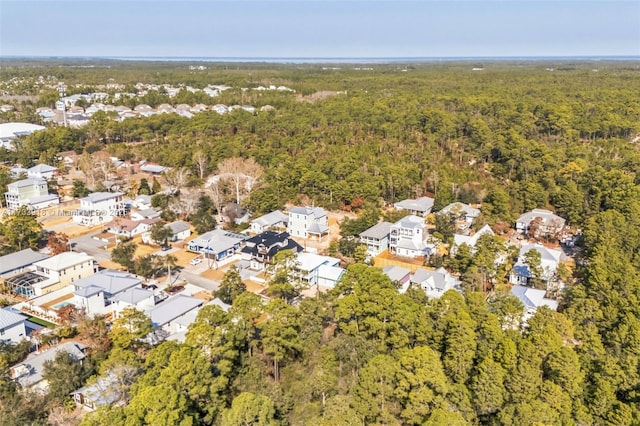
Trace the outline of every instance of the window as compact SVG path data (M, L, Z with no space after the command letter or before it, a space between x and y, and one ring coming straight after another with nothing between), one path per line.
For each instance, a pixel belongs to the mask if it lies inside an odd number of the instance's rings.
M4 329L0 329L0 335L4 335L5 333L5 329L3 328Z

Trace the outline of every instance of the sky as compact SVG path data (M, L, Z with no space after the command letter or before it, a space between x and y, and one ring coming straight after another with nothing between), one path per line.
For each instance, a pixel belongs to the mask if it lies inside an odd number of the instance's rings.
M492 1L480 0L418 1L354 1L304 0L236 1L93 0L56 1L0 0L0 56L147 57L203 57L314 58L460 57L591 56L640 56L640 1L528 0Z

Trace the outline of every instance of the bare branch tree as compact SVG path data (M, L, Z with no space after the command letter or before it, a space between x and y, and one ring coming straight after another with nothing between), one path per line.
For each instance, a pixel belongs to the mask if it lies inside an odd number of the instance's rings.
M206 174L208 162L208 159L206 155L203 151L196 151L193 155L193 160L196 167L198 171L200 179L202 180Z
M219 175L223 177L228 177L234 183L236 198L236 203L240 205L241 197L245 192L250 191L261 176L263 172L261 166L252 159L245 159L237 157L233 157L224 160L218 164Z
M186 186L190 174L190 170L184 167L170 169L163 174L166 181L169 186L171 190L179 191Z

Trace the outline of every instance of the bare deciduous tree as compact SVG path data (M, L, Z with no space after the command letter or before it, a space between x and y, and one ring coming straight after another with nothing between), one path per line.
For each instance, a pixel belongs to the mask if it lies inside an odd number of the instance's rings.
M200 179L204 179L207 170L208 160L206 154L202 151L196 151L193 156L193 160L196 167L198 171Z
M168 171L164 172L164 177L171 190L179 191L186 186L190 174L190 170L184 167L174 168Z
M181 192L180 197L174 198L171 206L172 210L184 219L190 216L196 212L200 195L202 194L201 191L191 190L186 190Z
M249 193L262 175L263 171L262 167L251 158L245 159L238 157L233 157L224 160L218 164L218 172L221 177L228 177L234 183L236 198L236 203L240 205L241 197L245 191Z
M222 210L225 200L225 192L223 187L223 183L221 179L216 179L215 181L211 181L207 188L207 192L218 214L218 221L222 223Z

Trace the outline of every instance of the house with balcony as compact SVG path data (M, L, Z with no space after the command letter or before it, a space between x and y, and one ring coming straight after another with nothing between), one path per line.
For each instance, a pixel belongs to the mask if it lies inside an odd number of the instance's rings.
M315 238L319 239L329 234L328 217L326 212L323 208L317 207L295 207L288 211L288 220L287 231L292 237L307 238Z
M266 231L245 241L245 245L241 250L242 259L250 262L250 269L260 271L265 269L267 265L271 264L273 257L282 250L290 250L295 253L302 252L304 248L292 239L287 232L278 233L273 231Z
M319 255L314 253L302 252L297 254L297 262L296 269L302 282L308 286L319 285L321 280L324 287L333 287L344 273L344 269L339 267L340 260L332 257ZM337 268L342 269L342 273L336 273L337 269L326 269L329 268Z
M93 226L112 221L114 217L123 216L128 212L123 197L125 193L119 192L97 192L90 194L86 197L80 199L80 208L74 212L73 221L82 225Z
M398 221L390 227L389 246L390 253L400 256L410 258L416 258L424 255L427 248L425 243L426 229L425 218L414 215L409 215Z
M73 304L79 309L84 309L89 316L102 315L112 311L119 312L117 308L112 305L117 297L131 289L138 289L142 290L142 280L126 272L105 269L72 283L74 291Z
M57 205L60 203L58 195L54 194L49 194L46 180L39 178L30 178L8 184L8 190L5 194L6 205L9 210L14 211L18 209L22 206L26 206L31 210L35 210L45 208L53 205Z
M389 241L390 229L393 224L389 222L383 221L366 230L359 235L361 244L365 245L367 248L367 252L369 256L374 257L387 250L389 246Z

